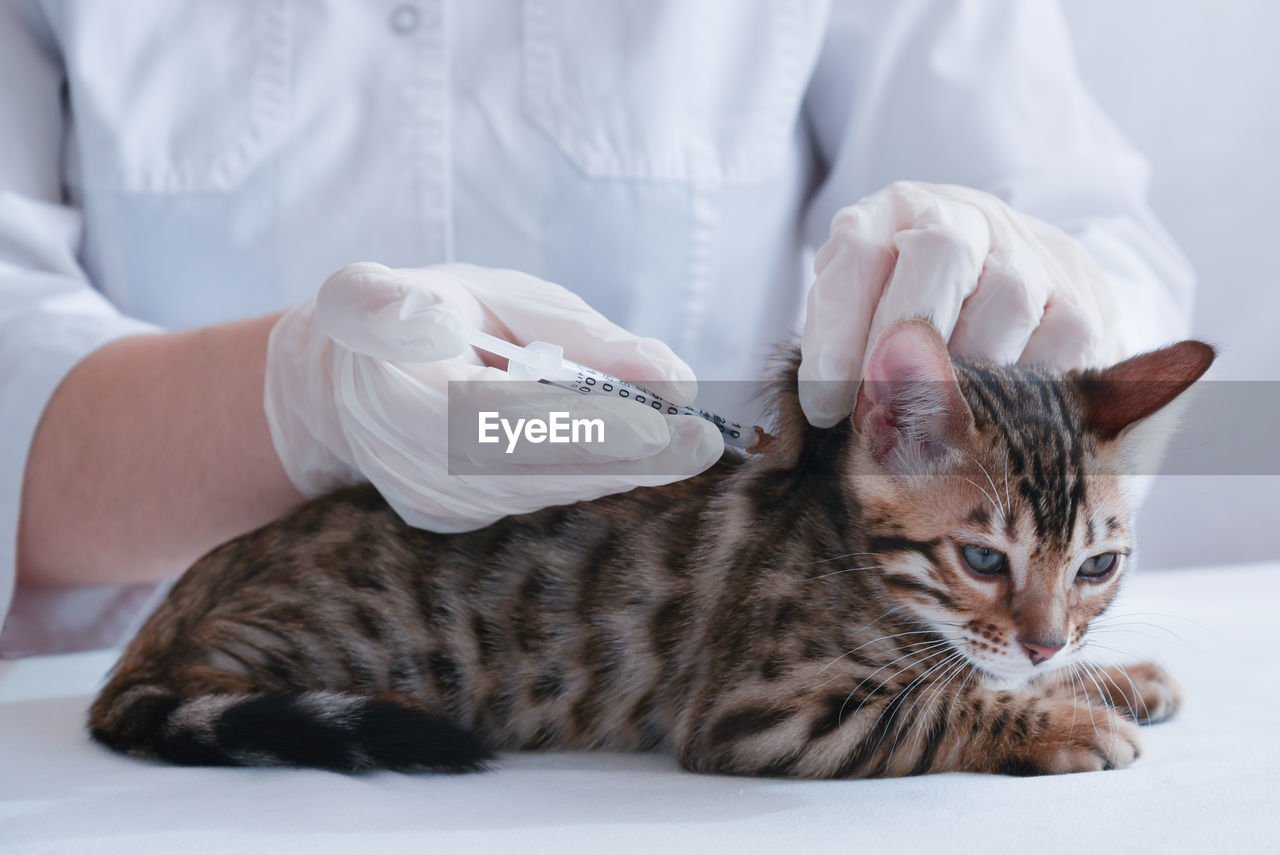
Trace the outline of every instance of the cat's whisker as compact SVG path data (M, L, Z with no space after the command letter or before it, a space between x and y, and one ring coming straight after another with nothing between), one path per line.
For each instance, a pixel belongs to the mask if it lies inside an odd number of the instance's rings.
M1149 722L1151 718L1151 712L1148 708L1142 694L1137 688L1128 672L1128 669L1123 665L1118 665L1117 668L1129 684L1135 700L1142 706L1144 719ZM1117 684L1117 690L1120 690Z
M1068 665L1063 669L1065 673L1059 676L1060 680L1067 680L1066 686L1074 693L1074 683L1070 682L1071 672L1075 665L1074 663L1068 663ZM1073 704L1072 719L1068 731L1068 739L1074 729L1074 725L1076 717L1076 710Z
M881 636L866 642L838 656L821 669L819 670L818 674L823 673L838 662L870 645L880 642L912 635L931 635L936 634L923 630L917 631L910 631L889 635Z
M881 689L891 680L915 666L935 656L945 652L950 645L945 639L931 644L924 648L924 652L914 651L896 659L877 669L862 679L848 695L837 716L837 725L842 724L844 711L848 703L863 685L881 671L906 658L915 657L912 661L887 677L879 684L860 702L851 715L856 716L866 702L877 695Z
M889 615L904 611L909 607L905 604L901 604L891 607L869 622L856 628L856 632L860 633L874 625Z
M966 656L962 661L962 672L965 668L968 670L963 672L968 674L965 680L966 685L970 676L971 677L976 666ZM940 689L935 691L933 698L939 698L943 690L945 690L955 678L949 676L948 683L943 685ZM933 703L931 698L930 703ZM950 715L950 708L948 712Z
M931 617L932 622L939 625L956 628L960 628L964 626L964 623L957 621L951 621L939 619L935 617Z
M952 696L952 702L947 706L946 725L945 729L949 730L952 725L952 720L956 706L956 700L964 697L965 693L970 682L975 674L979 673L980 669L970 661L966 660L967 669L965 678L959 687Z
M838 656L821 669L818 673L821 674L842 659L858 651L879 641L915 634L936 636L937 632L927 626L919 630L908 631L895 635L881 636L870 640ZM907 610L908 606L903 603L886 610L869 622L854 629L853 632L859 634L868 629L889 615ZM908 614L907 619L908 624L916 623ZM942 621L945 625L960 626L951 622ZM817 688L829 684L831 679L821 684Z
M952 696L952 701L960 697L976 669L975 665L966 657L962 662L960 670L949 676L946 683L939 688L929 700L930 705L936 699L940 700L943 693L958 677L961 672L966 675L964 681ZM954 710L954 702L947 705L947 715L946 722L949 727Z
M1117 691L1124 695L1123 689L1119 685L1109 674L1107 668L1113 668L1121 673L1128 683L1133 696L1142 705L1144 718L1151 718L1146 704L1124 665L1117 663L1110 663L1105 669L1096 663L1090 661L1088 664L1097 669L1104 675L1105 679L1113 685ZM1100 644L1092 640L1087 644L1091 646L1117 653L1123 656L1131 656L1128 652L1111 646ZM1132 705L1126 700L1132 715L1133 711Z
M958 661L963 664L963 655L958 651L934 665L918 676L904 689L895 697L902 697L902 704L914 689L919 686L925 687L916 699L900 718L899 726L895 735L895 747L897 742L897 736L910 719L910 713L919 703L926 693L941 677L932 682L926 682L931 675L940 669L953 665Z
M979 466L991 487L992 492L996 498L999 496L999 491L985 466L975 456L970 458ZM1002 526L1004 524L1007 511L1004 507L1000 505L997 499L993 499L993 503L1000 513Z
M1079 673L1091 680L1098 689L1101 690L1096 681L1087 669L1089 662L1082 660L1080 663ZM1110 753L1110 749L1107 749L1105 755L1108 765L1114 762L1114 756ZM1082 679L1080 684L1083 695L1087 703L1090 701ZM1104 702L1110 709L1117 709L1115 705L1110 701L1109 694ZM1093 724L1096 737L1098 732L1096 719L1091 714L1091 720Z
M1100 619L1096 619L1090 624L1091 629L1095 626L1106 628L1117 626L1144 626L1161 632L1168 637L1190 646L1194 646L1184 636L1168 627L1156 622L1139 620L1131 621L1122 621L1117 619L1137 616L1142 613L1131 613L1105 616Z
M892 565L873 565L871 566L857 566L846 568L840 570L800 580L804 582L813 581L860 570L867 570L884 569Z
M1071 665L1071 677L1080 688L1080 698L1088 698L1089 694L1088 690L1084 686L1084 679L1080 674L1080 670L1079 663L1072 662ZM1102 737L1098 733L1098 723L1093 720L1093 715L1089 715L1089 722L1093 727L1093 738L1101 741ZM1075 731L1075 709L1071 710L1071 730Z
M954 651L940 661L926 668L926 670L913 679L906 687L898 692L894 699L901 698L903 703L914 688L924 683L930 675L958 659L963 659L963 654L959 651Z
M1108 611L1093 620L1091 626L1099 623L1106 625L1118 619L1129 618L1155 617L1179 621L1192 627L1208 636L1221 639L1221 632L1196 621L1181 615L1149 611L1135 611L1113 612ZM1158 629L1175 639L1192 647L1196 647L1176 631L1158 622L1140 620L1139 623Z
M1153 616L1179 620L1209 632L1216 631L1199 622L1181 615L1162 612L1148 611L1135 611L1113 612L1108 611L1104 616L1105 618L1119 617Z
M1008 478L1009 470L1009 455L1007 449L1004 458L1004 480L1005 494L1007 513L1011 515L1013 511L1013 507Z
M980 669L970 661L970 669L963 683L955 694L957 698L963 697L968 685L972 679L974 675L980 673ZM954 711L954 704L948 711L948 725L950 722L950 718Z
M1120 625L1115 626L1106 625L1099 627L1090 627L1090 635L1097 634L1114 633L1136 635L1159 642L1173 640L1189 647L1195 647L1191 643L1175 634L1170 633L1168 638L1139 629L1127 629ZM1131 624L1135 626L1143 626L1143 624ZM1152 626L1152 628L1161 628Z
M896 636L881 636L849 650L839 655L820 670L819 675L841 660L867 646L886 639L900 637ZM901 604L889 608L872 620L854 629L853 632L860 634L889 615L904 610L907 605ZM928 630L922 630L915 633L903 633L900 635L915 634L928 634Z
M979 484L971 479L964 477L964 480L976 488L980 490L990 503L993 509L1002 517L1003 515L999 502L983 487Z
M889 704L885 707L872 725L870 730L874 730L886 713L890 711L894 706L898 706L898 712L894 712L893 716L898 716L902 711L902 706L915 688L921 685L926 685L924 681L932 674L944 667L948 666L958 658L963 659L963 654L957 651L930 667L897 693ZM903 727L909 719L911 710L915 708L918 699L901 715L898 728L886 762L886 766L891 759L897 745L899 736ZM876 745L876 751L882 745L886 734L882 733Z
M1095 675L1097 670L1091 663L1086 660L1080 660L1081 672L1088 677L1098 691L1100 697L1109 708L1114 709L1118 709L1113 697L1098 681ZM1127 700L1125 705L1129 706ZM1130 711L1132 714L1132 709L1130 706Z
M916 703L920 703L923 699L926 709L932 702L932 698L936 697L938 693L946 684L944 681L948 680L951 674L966 665L968 661L961 651L956 651L960 654L959 660L955 665L946 672L933 680L929 688L922 692Z
M890 607L875 618L868 622L857 627L855 631L860 633L874 625L889 615L904 610L906 607L905 603Z
M961 655L959 661L952 664L945 673L934 679L932 685L926 688L903 716L904 722L910 720L910 715L919 704L921 713L919 718L911 722L907 735L909 739L917 726L922 726L927 716L927 712L934 702L946 688L966 667L972 667L967 658ZM890 750L890 758L895 750L903 727L901 722Z
M942 641L937 641L930 643L921 649L913 649L894 660L884 665L867 675L850 693L850 698L867 681L886 668L890 667L900 661L943 646L948 642ZM815 690L829 684L842 676L838 674L818 685ZM824 671L839 661L855 651L849 651L824 667ZM909 663L884 681L886 682L911 667L913 663ZM925 642L910 642L901 646L915 648ZM877 691L885 683L881 683L876 689Z
M1073 676L1076 678L1080 693L1080 697L1087 699L1088 693L1084 681L1085 674L1077 662L1076 666L1073 670ZM1100 739L1100 735L1097 726L1097 722L1091 714L1090 722L1095 734L1095 738Z
M883 557L883 553L873 552L853 552L815 561L807 562L795 565L798 567L810 566L851 557L864 557L868 556Z
M1104 644L1091 637L1086 642L1085 649L1092 648L1109 651L1119 654L1120 656L1132 658L1134 654L1130 651L1122 648Z
M1110 666L1114 669L1119 671L1125 678L1129 685L1133 698L1139 702L1143 709L1143 718L1149 720L1151 716L1146 704L1124 665L1117 664ZM1116 685L1117 690L1122 691L1117 683Z
M1100 685L1096 679L1094 684L1098 687L1100 692L1104 695L1107 705L1113 709L1119 708L1110 690L1106 688L1107 682L1111 684L1124 702L1132 718L1136 720L1136 715L1131 703L1122 690L1108 674L1104 669L1086 659L1081 661L1081 666L1103 680Z
M966 657L964 663L966 676L960 686L952 696L952 703L948 705L947 710L946 724L948 729L950 727L955 708L954 701L962 697L968 685L975 673L978 673L980 669L975 665Z
M1172 630L1159 624L1148 621L1133 621L1111 620L1105 619L1101 621L1096 621L1090 625L1090 629L1099 628L1110 628L1124 626L1135 626L1148 627L1165 633L1171 637L1182 641L1182 637Z
M882 641L913 634L928 635L934 634L924 631L912 631L899 634L878 637L845 652L838 656L822 668L817 674L821 674L843 659L869 645ZM913 649L883 666L879 670L892 665L921 651ZM927 642L925 641L906 642L898 646L901 648L915 648ZM940 646L944 641L933 641L928 643L924 649ZM825 685L832 681L828 680L819 686ZM831 679L837 679L842 675L837 675ZM873 672L868 677L873 676L877 672Z

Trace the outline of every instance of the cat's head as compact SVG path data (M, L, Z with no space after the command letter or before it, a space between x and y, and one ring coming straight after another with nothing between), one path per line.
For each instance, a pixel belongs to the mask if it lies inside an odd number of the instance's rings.
M1144 465L1168 426L1159 424L1175 400L1207 370L1216 355L1210 345L1188 340L1102 369L1062 374L1029 367L984 365L952 360L939 333L925 321L911 320L892 326L874 346L853 416L851 472L862 507L868 557L886 600L945 637L994 683L1016 684L1069 663L1080 654L1087 630L1116 595L1133 547L1129 473Z

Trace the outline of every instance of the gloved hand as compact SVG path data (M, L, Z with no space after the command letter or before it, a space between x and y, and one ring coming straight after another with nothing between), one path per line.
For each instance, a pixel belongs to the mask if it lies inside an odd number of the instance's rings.
M1082 246L1062 231L1012 209L993 195L962 187L899 181L835 215L829 239L818 252L802 343L800 402L810 423L829 428L851 413L867 357L882 331L902 318L928 318L937 327L955 354L999 362L1041 363L1063 370L1111 362L1121 356L1116 329L1116 312L1108 283Z
M691 403L697 387L691 370L661 342L633 335L611 323L564 288L515 271L455 265L396 271L374 263L359 263L340 270L326 281L315 298L286 312L272 329L268 349L264 403L274 445L289 477L303 494L310 496L369 480L408 524L440 532L474 530L504 516L674 481L700 472L720 458L724 444L716 427L696 417L667 417L627 400L578 396L538 384L512 382L501 369L485 366L466 340L473 327L521 345L540 339L564 345L566 358L642 384L676 404ZM495 380L480 387L506 412L567 410L576 418L605 417L611 436L603 449L582 443L538 446L537 463L523 467L524 474L449 475L448 467L448 392L450 380Z

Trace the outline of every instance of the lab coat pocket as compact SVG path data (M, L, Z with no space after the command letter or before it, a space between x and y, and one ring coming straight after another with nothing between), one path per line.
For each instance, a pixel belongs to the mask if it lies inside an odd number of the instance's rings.
M238 186L280 139L288 93L289 8L287 0L131 0L127 5L81 0L65 15L62 39L79 147L80 179L87 189L147 193L227 191Z
M816 39L821 38L824 5L793 0L631 0L603 3L593 0L524 0L524 107L527 114L585 174L592 177L684 181L748 182L766 179L784 170Z

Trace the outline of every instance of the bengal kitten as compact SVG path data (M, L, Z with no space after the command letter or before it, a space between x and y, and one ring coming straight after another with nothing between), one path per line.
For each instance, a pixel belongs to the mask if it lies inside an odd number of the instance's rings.
M1040 369L952 362L938 333L923 321L904 321L877 342L853 417L830 430L809 427L798 406L794 358L776 387L776 440L758 457L728 455L699 478L507 519L472 533L441 535L408 527L368 486L336 492L210 552L189 570L127 649L91 711L91 735L113 749L181 764L296 765L333 769L464 770L482 768L495 749L671 750L685 768L701 772L817 778L895 776L951 771L1039 774L1118 768L1131 764L1141 749L1137 724L1165 720L1179 705L1179 689L1158 666L1107 668L1086 664L1087 630L1111 602L1124 575L1133 536L1123 471L1145 423L1202 375L1215 357L1210 346L1190 340L1102 369L1060 376Z

